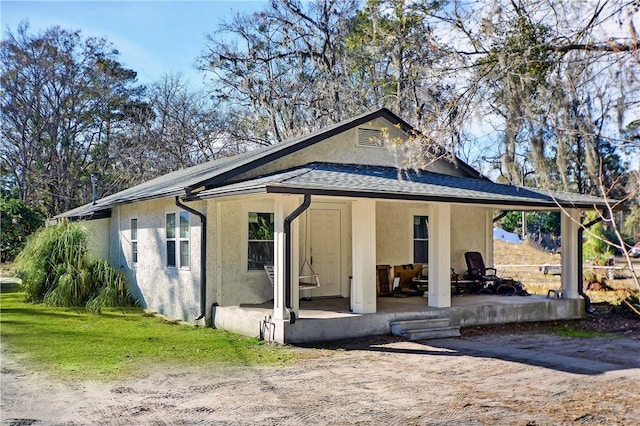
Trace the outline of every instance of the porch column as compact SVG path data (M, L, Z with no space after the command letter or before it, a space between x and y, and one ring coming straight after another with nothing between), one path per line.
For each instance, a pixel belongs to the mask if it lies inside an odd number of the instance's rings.
M579 298L578 289L578 269L581 265L582 259L578 259L578 235L580 216L580 211L576 209L567 209L566 213L561 213L561 236L562 240L561 247L561 283L564 296L571 299Z
M485 212L485 253L485 261L487 266L491 265L492 266L495 264L494 259L494 251L493 228L493 224L494 210L487 208Z
M354 313L376 313L376 308L376 205L375 200L367 199L360 199L352 202L352 259L351 308Z
M435 307L451 307L451 278L450 274L451 262L451 218L450 205L445 203L435 203L430 206L428 243L429 249L429 281L428 306Z
M276 320L289 320L285 305L285 285L284 278L285 256L285 245L284 222L285 218L297 207L296 203L299 197L298 196L275 196L274 206L274 297L273 318ZM298 277L299 269L299 245L298 220L294 220L291 224L291 277L292 283L291 300L293 310L298 317L299 305Z

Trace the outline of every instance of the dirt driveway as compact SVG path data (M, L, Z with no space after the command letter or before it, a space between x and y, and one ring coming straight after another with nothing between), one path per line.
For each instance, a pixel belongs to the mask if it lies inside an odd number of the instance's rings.
M196 367L180 370L158 366L140 371L142 377L116 383L76 382L66 383L55 381L43 374L28 371L16 358L2 350L2 424L123 424L262 424L266 425L333 424L506 424L529 425L562 424L638 424L640 417L640 336L572 338L543 334L494 332L454 339L408 342L389 337L339 344L329 348L299 349L320 354L286 368L227 368L207 369Z

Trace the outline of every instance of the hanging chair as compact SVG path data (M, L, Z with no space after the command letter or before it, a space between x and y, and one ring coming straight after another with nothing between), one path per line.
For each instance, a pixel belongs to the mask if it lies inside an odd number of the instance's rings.
M299 273L299 290L306 290L320 287L319 277L312 268L310 263L305 259ZM307 268L307 271L304 269Z
M299 275L299 289L303 290L307 290L319 287L320 285L318 276L311 268L310 264L306 262L310 271L308 275ZM264 268L267 274L270 283L273 287L275 281L274 272L274 265L264 265ZM300 273L302 274L302 268Z
M305 213L305 230L303 238L303 244L304 260L301 266L299 273L299 290L307 290L320 287L320 283L318 275L313 269L310 262L307 258L307 248L308 218L308 209Z
M305 230L303 248L305 255L305 257L299 272L298 281L299 290L309 290L320 287L320 283L318 275L313 269L307 258L306 241L308 217L305 217ZM270 282L273 287L274 284L274 265L264 265L264 268L268 276Z

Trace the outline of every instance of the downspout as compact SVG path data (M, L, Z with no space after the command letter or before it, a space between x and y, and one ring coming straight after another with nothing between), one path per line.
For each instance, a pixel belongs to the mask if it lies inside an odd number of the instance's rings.
M292 294L291 259L291 223L294 220L310 206L311 200L311 194L304 194L304 198L303 203L284 219L284 236L285 242L284 275L285 297L285 308L286 308L290 318L290 324L294 324L296 320L295 312L293 311L291 299Z
M502 211L499 215L492 219L494 224L498 221L506 216L511 211Z
M589 296L585 294L583 288L584 284L583 263L583 231L602 221L604 219L599 216L599 217L586 224L582 226L578 229L578 248L577 253L580 264L580 266L578 269L578 294L584 298L585 302L585 310L587 313L591 313L591 302Z
M196 321L200 320L206 316L206 261L207 257L206 244L207 226L206 215L180 202L179 197L175 196L175 205L199 217L201 221L201 240L200 263L200 272L201 276L200 285L200 309L201 313L200 316L195 319Z

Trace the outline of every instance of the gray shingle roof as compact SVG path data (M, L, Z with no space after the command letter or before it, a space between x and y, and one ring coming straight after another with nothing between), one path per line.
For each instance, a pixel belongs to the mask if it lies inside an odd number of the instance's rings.
M169 173L151 180L98 200L96 204L87 204L59 215L61 217L84 217L120 204L124 204L144 200L186 194L187 190L207 186L214 186L224 182L228 179L280 157L307 147L348 129L376 119L382 117L407 129L411 129L410 125L387 109L379 108L309 134L243 154L204 163L199 165ZM459 162L459 166L469 174L480 174L463 162Z
M443 201L463 203L508 205L528 207L542 207L555 208L559 205L566 207L591 208L603 206L603 200L597 197L570 193L548 191L494 183L488 180L451 176L429 172L403 171L399 173L398 168L388 167L318 163L312 163L307 165L282 172L220 187L200 192L190 199L203 199L236 194L257 193L310 193L314 195L324 195L430 201Z
M409 199L522 205L527 206L556 206L552 196L547 192L496 184L484 178L473 168L461 161L457 165L472 178L461 178L424 172L420 173L406 172L399 180L397 169L366 166L315 164L236 184L226 184L229 180L241 174L281 157L305 148L339 133L378 118L384 118L403 127L407 132L412 130L410 125L385 108L380 108L309 134L267 147L231 157L212 161L164 175L101 199L94 204L88 204L63 213L58 217L97 217L117 205L158 198L187 195L193 190L204 187L212 188L198 194L204 198L239 192L280 192L297 193L312 190L318 194L322 193L381 198ZM595 205L602 206L602 199L575 194L558 193L554 196L563 205L589 208ZM194 195L187 199L201 198Z

